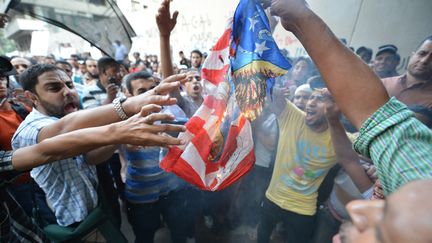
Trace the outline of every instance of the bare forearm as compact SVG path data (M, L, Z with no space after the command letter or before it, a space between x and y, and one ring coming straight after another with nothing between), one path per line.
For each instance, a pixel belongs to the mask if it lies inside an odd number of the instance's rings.
M343 112L357 128L360 128L363 122L368 118L380 107L388 101L389 97L384 87L378 78L369 67L339 41L324 22L315 14L309 10L304 13L294 22L296 23L293 27L293 32L301 42L316 64L329 89L334 96L337 103Z
M83 110L69 114L58 121L57 122L43 128L39 134L38 140L39 142L51 137L61 134L84 128L91 127L100 126L108 124L115 122L120 121L119 117L116 113L114 109L113 105L107 105L87 110Z
M108 160L113 154L118 147L117 145L109 145L101 147L100 147L86 153L85 158L86 156L86 163L94 165L99 164Z
M160 35L160 45L161 65L163 79L174 74L171 56L170 49L170 35Z
M352 149L352 145L346 134L344 129L342 125L337 119L329 123L332 141L335 151L336 155L336 159L338 162L345 170L361 193L367 190L373 185L371 181L362 167L359 162L359 157L356 152Z
M112 125L107 126L84 129L46 139L43 141L35 145L18 149L14 152L12 161L14 169L19 170L28 170L38 166L59 160L72 157L86 152L102 146L117 142L117 137L113 137L111 131Z
M164 78L170 76L174 74L174 72L172 64L172 60L170 50L170 35L160 35L160 49L161 61L162 75ZM173 89L170 95L178 100L179 100L183 99L180 93L179 89Z

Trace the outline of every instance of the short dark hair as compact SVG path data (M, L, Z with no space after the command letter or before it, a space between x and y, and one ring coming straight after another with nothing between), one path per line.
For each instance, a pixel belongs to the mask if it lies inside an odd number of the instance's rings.
M131 82L138 79L147 79L153 76L148 72L146 71L139 71L141 72L137 72L126 75L124 79L125 84L130 94L132 94L133 89L132 88Z
M366 46L362 46L358 48L356 52L356 54L360 55L363 52L365 52L372 57L373 53L373 50L370 48L364 47Z
M59 60L55 62L55 65L59 64L68 65L71 69L72 67L72 66L69 62L60 60Z
M101 73L105 73L106 70L112 67L119 67L119 63L114 59L110 57L103 57L98 60L97 65L100 74Z
M427 37L421 42L420 43L416 49L417 51L425 42L430 41L432 41L432 35L431 35Z
M202 52L197 49L196 49L192 51L191 50L191 55L194 53L198 54L202 59L203 55Z
M37 85L38 81L38 77L42 75L43 73L60 70L63 71L63 70L51 64L37 64L30 67L20 75L20 82L22 85L24 90L27 90L32 92L35 93L35 86Z

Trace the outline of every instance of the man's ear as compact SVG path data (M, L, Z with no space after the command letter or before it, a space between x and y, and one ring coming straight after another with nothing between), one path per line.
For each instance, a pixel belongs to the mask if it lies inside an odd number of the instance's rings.
M31 100L35 106L39 104L39 100L38 96L30 91L26 90L24 93L26 97L26 98Z

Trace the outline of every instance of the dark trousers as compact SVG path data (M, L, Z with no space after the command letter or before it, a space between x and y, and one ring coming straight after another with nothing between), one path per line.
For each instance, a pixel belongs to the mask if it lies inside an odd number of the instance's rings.
M117 224L120 229L121 219L119 199L119 195L124 194L124 183L121 181L119 171L121 170L115 165L120 164L118 154L113 154L109 160L96 166L99 185L101 192L105 198L107 204L111 207L114 217L117 222Z
M337 234L338 233L341 222L334 217L330 211L330 210L327 205L320 205L317 213L317 217L315 230L313 236L312 243L331 243L332 241L333 236Z
M261 215L261 220L258 227L258 243L268 243L270 239L270 236L276 224L280 221L282 221L284 226L285 232L284 238L285 242L290 243L306 243L310 241L314 227L315 216L310 216L302 215L292 212L283 209L278 206L266 198L264 201L262 210Z
M173 243L184 243L189 236L190 226L189 221L194 220L194 216L186 214L185 202L184 191L171 192L166 196L161 196L157 202L137 204L128 202L126 202L127 206L127 213L128 219L133 229L136 238L135 243L153 243L155 232L162 226L161 221L161 215L171 232L171 238Z
M272 168L267 168L255 165L252 170L239 181L240 185L237 193L236 194L230 209L231 222L236 226L240 225L245 224L249 226L254 227L258 224L260 216L258 212L260 212L262 203L265 197L265 192L267 189L271 178Z

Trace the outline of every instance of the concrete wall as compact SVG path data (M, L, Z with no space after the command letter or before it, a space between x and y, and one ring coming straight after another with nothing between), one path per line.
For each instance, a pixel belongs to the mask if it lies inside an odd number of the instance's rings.
M380 45L392 43L396 45L399 49L402 59L401 64L406 65L407 59L412 52L426 36L432 35L432 0L325 0L311 0L310 5L330 26L338 36L346 38L351 46L357 48L363 45L373 48L375 53Z
M363 45L373 48L375 53L379 45L391 43L397 45L402 57L401 70L406 62L408 57L422 39L432 34L432 0L310 0L309 3L312 9L327 22L337 36L347 39L350 46L357 48ZM175 55L179 49L188 52L195 48L207 51L223 31L227 17L232 15L239 0L191 0L183 1L177 0L172 2L172 9L180 12L177 26L172 36L173 50ZM154 16L161 1L150 1L146 0L141 2L149 7L145 9L128 10L127 15L139 36L136 40L134 48L143 52L158 54L158 34L154 20ZM297 40L291 35L278 26L274 34L276 40L281 48L287 48L293 56L297 56L305 54ZM128 4L123 4L119 1L119 5L124 8Z

